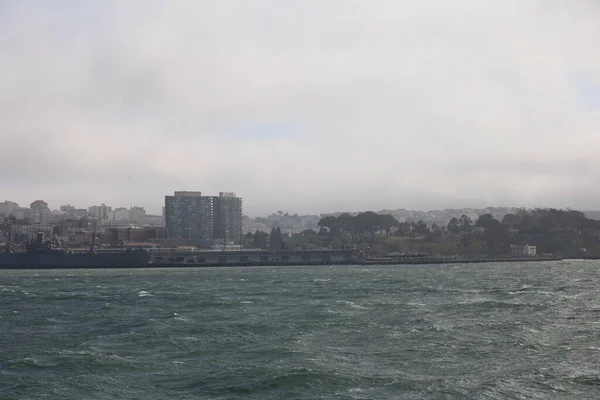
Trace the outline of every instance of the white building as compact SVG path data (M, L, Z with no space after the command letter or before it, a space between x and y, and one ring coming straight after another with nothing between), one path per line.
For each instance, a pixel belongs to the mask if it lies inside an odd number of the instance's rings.
M4 215L7 216L12 215L13 212L19 208L19 206L17 203L9 201L5 201L1 203L0 204L0 215Z
M522 245L511 245L510 248L510 255L516 257L535 257L537 253L537 249L536 246Z
M46 202L42 200L35 200L30 206L32 213L33 224L38 225L45 226L50 224L51 215L51 211L48 206Z
M88 210L84 209L71 209L63 213L63 219L80 219L85 218L89 216Z
M100 206L96 205L91 206L88 210L90 215L97 219L103 220L107 220L112 219L112 215L111 214L112 208L102 203Z
M134 206L130 208L129 213L129 219L133 222L140 225L144 224L146 216L146 212L144 208L145 207L136 206Z
M19 208L14 209L12 213L11 213L15 218L20 219L31 218L32 216L32 212L29 208L23 207L17 207Z
M151 226L164 226L164 219L162 215L146 215L145 220L145 224Z
M115 222L124 221L129 221L129 210L125 208L120 207L110 212L111 220Z

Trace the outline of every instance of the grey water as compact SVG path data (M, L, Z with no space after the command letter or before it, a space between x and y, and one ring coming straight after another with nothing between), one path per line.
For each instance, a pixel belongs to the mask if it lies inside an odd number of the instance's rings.
M0 399L538 399L596 399L600 394L600 261L559 262L421 266L343 267L286 267L108 270L0 270Z

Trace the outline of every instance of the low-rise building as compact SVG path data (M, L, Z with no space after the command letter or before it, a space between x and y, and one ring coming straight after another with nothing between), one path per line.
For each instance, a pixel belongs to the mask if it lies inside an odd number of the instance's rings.
M526 244L524 245L511 245L510 248L510 255L514 257L535 257L537 254L537 250L536 246L530 246Z

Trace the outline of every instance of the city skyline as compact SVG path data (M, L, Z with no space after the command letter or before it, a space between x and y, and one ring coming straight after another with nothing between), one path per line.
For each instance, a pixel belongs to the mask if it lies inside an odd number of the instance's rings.
M389 0L281 3L267 0L206 2L102 1L0 2L0 63L0 116L4 197L26 205L40 198L52 205L141 205L154 215L160 211L165 194L173 190L234 191L243 196L247 215L265 215L283 209L303 214L403 208L423 210L485 206L549 207L593 210L600 204L600 167L596 161L600 138L600 57L596 50L600 40L600 8L595 2L538 2L513 0L493 3L470 0L403 3Z
M456 215L495 212L506 213L518 210L550 209L582 211L589 215L590 219L600 219L600 208L580 209L575 209L571 207L550 207L536 206L532 207L501 205L492 205L481 207L453 207L430 209L422 209L397 207L385 208L345 209L329 210L312 213L300 213L296 210L284 207L277 210L273 209L263 214L255 214L245 213L245 200L242 215L251 219L257 219L280 215L287 215L292 216L297 215L307 217L313 216L336 215L343 213L355 214L367 211L379 213L399 212L417 215L429 214L448 213ZM43 202L54 215L74 212L73 217L80 218L96 217L100 219L112 219L106 213L123 214L116 220L127 220L130 212L138 213L142 212L145 217L164 217L165 207L165 200L173 195L166 194L163 198L163 202L160 210L147 209L143 204L139 204L126 206L101 203L77 206L69 203L58 206L50 204L39 198L32 202L24 204L11 200L0 201L0 215L11 215L12 211L15 206L21 210L33 211L31 206L39 202ZM177 194L187 193L191 194L202 193L202 197L216 198L229 195L239 199L243 199L232 192L219 192L218 196L214 194L207 194L197 191L173 191ZM83 211L84 216L80 215Z

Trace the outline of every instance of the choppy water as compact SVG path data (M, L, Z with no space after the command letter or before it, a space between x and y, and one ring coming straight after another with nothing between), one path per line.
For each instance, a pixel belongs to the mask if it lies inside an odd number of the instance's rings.
M600 394L600 262L545 263L432 266L247 268L143 270L0 271L0 399L355 399L567 399L599 398Z

